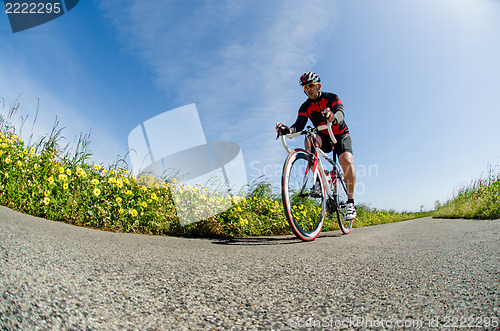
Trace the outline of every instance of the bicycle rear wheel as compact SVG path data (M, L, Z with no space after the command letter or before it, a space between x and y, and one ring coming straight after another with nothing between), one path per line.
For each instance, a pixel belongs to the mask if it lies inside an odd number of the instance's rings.
M286 218L294 234L299 238L305 241L311 241L315 239L321 231L325 217L326 203L326 195L323 181L319 175L315 176L312 169L309 165L312 161L311 155L303 150L298 149L289 155L285 162L282 175L282 199Z
M346 220L346 209L348 197L345 183L343 173L340 167L337 167L337 173L336 188L334 196L334 201L336 205L336 212L338 221L341 231L345 234L349 234L352 228L353 220Z

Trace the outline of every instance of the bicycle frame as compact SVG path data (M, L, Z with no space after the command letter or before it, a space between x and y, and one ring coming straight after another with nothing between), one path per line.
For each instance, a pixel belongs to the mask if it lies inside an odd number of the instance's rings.
M331 139L334 144L337 142L331 129L331 123L328 125L323 125L316 128L309 128L300 132L284 135L281 136L283 146L288 153L291 154L295 152L300 151L304 152L310 155L315 161L313 167L314 177L321 176L323 182L328 196L333 196L333 192L330 185L328 185L328 180L325 173L325 170L322 164L321 160L322 159L318 157L318 153L321 156L336 168L338 174L338 167L334 161L324 152L316 145L317 140L312 136L319 131L327 129ZM301 148L293 149L295 150L290 149L286 142L286 138L292 139L303 135L308 135L313 137L314 145L315 152L313 153Z

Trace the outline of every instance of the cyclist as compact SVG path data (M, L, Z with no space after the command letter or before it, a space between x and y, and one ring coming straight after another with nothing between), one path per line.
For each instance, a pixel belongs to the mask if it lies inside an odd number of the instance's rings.
M332 130L337 141L335 145L332 142L327 130L321 131L315 135L320 147L326 154L333 150L337 155L344 173L348 197L346 212L347 212L346 219L350 220L356 218L356 209L354 205L354 194L356 175L353 160L353 156L351 144L351 139L348 128L344 120L344 113L342 101L336 94L328 92L321 91L320 77L315 73L311 72L306 72L300 78L299 83L304 89L304 93L309 97L301 106L298 112L298 116L294 124L288 127L282 123L276 123L276 129L279 135L287 134L302 131L306 125L309 118L315 127L326 124L325 117L332 125ZM311 152L314 146L310 137L305 140L305 149Z

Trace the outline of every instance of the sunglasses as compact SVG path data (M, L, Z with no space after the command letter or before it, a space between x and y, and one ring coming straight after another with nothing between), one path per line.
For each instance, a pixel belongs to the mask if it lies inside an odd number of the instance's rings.
M308 83L310 84L303 85L304 90L311 89L318 84L314 83Z

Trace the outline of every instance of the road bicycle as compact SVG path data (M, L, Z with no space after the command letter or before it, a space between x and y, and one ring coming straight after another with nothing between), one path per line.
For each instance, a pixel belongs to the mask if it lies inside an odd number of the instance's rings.
M331 123L314 128L308 127L300 132L280 136L283 144L288 154L283 167L281 186L282 190L282 198L285 216L294 234L304 241L313 241L321 231L327 212L332 218L336 215L341 231L345 234L349 234L352 228L353 220L347 220L346 216L347 196L347 191L342 169L336 160L336 153L333 160L319 148L319 144L315 137L317 132L327 129L330 137L335 145L336 140L331 129ZM314 147L312 153L302 148L290 149L286 142L286 138L292 139L304 135L312 139ZM320 156L333 166L332 171L327 171L323 166Z

